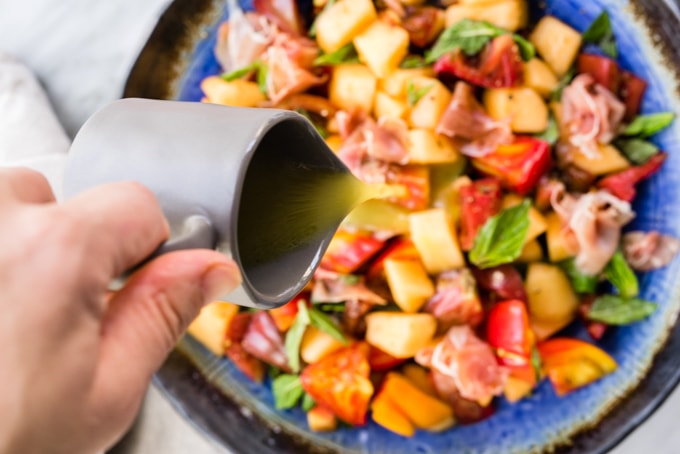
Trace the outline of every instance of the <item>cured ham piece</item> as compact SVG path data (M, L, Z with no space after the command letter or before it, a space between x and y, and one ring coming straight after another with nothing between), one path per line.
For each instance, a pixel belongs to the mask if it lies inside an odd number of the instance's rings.
M437 125L436 132L451 138L463 154L472 157L479 157L494 152L499 145L511 143L513 138L509 123L495 120L488 116L484 108L474 97L473 86L459 80L455 87L452 99Z
M277 25L279 29L289 34L300 35L304 34L304 25L295 0L253 0L253 6L255 11L266 17L272 22Z
M253 356L286 372L291 372L287 355L286 355L283 338L270 314L264 310L253 314L251 321L243 337L242 343L243 349Z
M622 246L624 255L627 261L632 268L638 271L651 271L668 265L680 250L680 241L673 237L667 235L663 235L656 231L648 232L635 231L627 233L623 236Z
M230 72L250 65L260 58L266 50L273 42L277 32L276 26L265 17L259 14L251 12L244 12L238 8L231 10L231 15L229 21L222 24L218 30L215 51L215 56L225 72Z
M483 309L477 291L475 279L469 269L446 271L437 278L436 294L424 305L424 312L430 313L436 317L440 325L448 327L463 324L478 325L483 320Z
M337 275L332 278L318 278L319 274L315 272L315 283L313 288L311 297L312 301L328 303L336 303L353 300L360 300L368 303L381 305L387 302L384 298L369 289L365 284L363 279L353 276L349 276ZM328 273L326 270L322 273Z

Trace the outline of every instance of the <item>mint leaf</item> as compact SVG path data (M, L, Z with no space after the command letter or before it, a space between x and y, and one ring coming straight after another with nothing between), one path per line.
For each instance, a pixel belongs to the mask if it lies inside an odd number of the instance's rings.
M259 62L255 62L242 68L234 70L228 73L223 73L220 77L224 80L228 82L238 79L242 78L247 75L253 71L257 70L259 66Z
M300 300L297 302L298 306L298 313L293 323L287 332L284 344L286 353L288 357L290 367L293 372L299 372L300 368L300 347L303 336L307 327L310 323L310 315L304 300Z
M559 139L559 129L555 118L551 113L549 116L549 120L547 129L543 132L539 134L534 134L533 136L538 139L548 142L551 146L556 144Z
M344 313L345 311L345 304L343 303L324 303L322 304L315 305L320 311L328 313Z
M573 66L559 81L557 86L550 95L550 100L556 102L560 102L561 100L563 90L571 83L574 78L576 74L576 70Z
M642 320L652 314L656 310L657 305L651 302L637 298L626 299L615 295L605 295L596 299L588 314L588 319L605 323L609 325L626 325L636 321Z
M607 11L603 11L591 24L589 28L583 33L582 38L584 42L595 44L599 46L605 54L613 58L617 58L618 54L615 37L611 25L610 18Z
M413 84L409 79L407 86L407 101L410 106L414 106L419 100L429 92L434 85L432 84L422 87L416 90Z
M614 142L614 144L624 155L628 160L635 164L642 164L648 161L653 156L659 152L659 148L654 144L648 141L638 138L632 138L630 139L619 139Z
M257 82L260 92L266 95L267 93L267 80L268 70L269 70L268 66L261 62L258 63Z
M405 69L409 69L418 68L422 67L427 66L427 63L423 57L416 55L407 55L402 61L399 66L400 68Z
M598 276L590 276L582 273L575 264L574 258L570 258L559 263L559 265L564 272L569 276L573 289L578 293L595 293L599 281Z
M324 332L345 345L348 345L348 340L338 326L333 321L330 317L313 306L308 312L309 316L310 324L316 328Z
M309 37L314 38L316 37L317 31L317 24L318 18L332 6L336 1L337 0L328 0L321 11L317 14L315 19L311 26L310 27L308 34Z
M538 348L534 345L532 348L530 360L533 369L536 377L536 381L540 383L542 376L542 362Z
M669 126L675 120L675 114L671 112L667 112L663 113L657 113L637 116L627 127L622 134L628 136L636 136L642 138L650 137L654 135Z
M474 244L469 256L470 261L480 268L489 268L514 261L519 257L523 249L529 226L529 211L531 204L530 199L525 199L521 204L502 211L489 219L482 227L475 238Z
M533 44L522 36L517 34L513 34L513 40L517 45L520 52L521 57L524 61L528 61L534 58L536 54L536 50Z
M624 298L629 298L636 297L639 293L639 287L637 277L627 262L621 250L617 250L605 269L605 275L610 282L616 287L620 295Z
M302 402L301 406L304 411L307 412L311 410L311 409L315 407L316 403L312 397L308 394L304 393L302 398Z
M289 409L294 407L302 396L304 392L301 383L299 375L283 374L274 379L272 383L272 391L275 403L275 407L278 409Z
M352 43L349 43L332 53L319 55L313 62L314 66L329 66L338 65L344 63L351 63L358 62L358 58L356 50Z

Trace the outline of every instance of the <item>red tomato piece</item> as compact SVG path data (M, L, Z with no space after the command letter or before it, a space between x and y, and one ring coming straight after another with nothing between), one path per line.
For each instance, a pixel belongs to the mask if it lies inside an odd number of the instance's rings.
M409 32L410 43L418 47L424 47L436 38L438 30L435 24L440 20L439 16L443 11L436 7L428 6L411 8L401 25L405 29Z
M419 253L410 239L406 237L399 237L391 242L372 262L366 273L367 281L380 280L385 280L384 269L384 263L388 258L399 259L420 259Z
M621 81L621 74L618 63L614 60L610 58L598 55L583 53L578 58L578 72L589 74L594 78L595 82L603 86L615 94L619 93L619 89Z
M265 369L263 363L244 349L241 343L244 337L252 318L252 314L248 313L239 313L234 316L227 330L225 338L225 354L244 375L257 382L261 382L264 376Z
M547 142L528 136L517 136L512 144L499 146L496 151L482 157L472 159L472 165L482 172L499 178L505 187L521 195L525 195L536 187L541 178L552 168L553 162L551 155L550 146Z
M359 232L350 232L343 230L339 230L332 239L327 250L322 259L320 266L325 269L343 274L350 274L355 271L365 263L381 249L384 245L384 241L374 238L371 234Z
M387 199L390 201L411 210L423 210L428 207L430 198L430 186L429 169L425 166L419 166L412 165L408 166L390 166L386 176L386 182L390 184L396 184L404 186L407 192L406 196Z
M528 313L525 303L519 300L511 300L498 303L489 312L487 320L487 341L495 350L501 364L509 366L522 366L530 363L532 350L534 346L534 336L530 326Z
M492 293L496 300L519 300L527 302L528 300L522 276L516 268L512 265L508 264L486 269L472 268L472 271L480 288L488 292Z
M496 178L484 178L484 179L473 181L471 184L463 186L460 190L461 206L461 223L460 240L462 249L468 251L472 248L476 236L478 231L488 219L496 214L500 211L502 202L502 193L500 180Z
M602 322L592 321L588 319L588 315L596 296L587 296L581 303L579 307L579 313L586 329L591 338L596 341L601 339L604 335L608 327L608 325Z
M489 88L515 87L523 84L523 65L518 47L510 34L505 34L494 39L482 50L480 54L473 57L468 57L461 51L455 51L441 57L434 65L434 69L437 74L450 74L478 86Z
M380 372L390 370L403 363L407 360L406 359L396 358L389 354L374 346L370 345L369 348L369 354L368 361L371 371Z
M374 390L373 386L369 378L370 369L368 359L368 346L364 343L355 343L355 344L341 349L304 369L300 377L303 389L313 398L318 405L328 408L339 418L348 423L355 426L365 424L370 400Z
M310 296L308 292L301 292L290 301L282 306L268 311L275 323L279 331L286 332L292 325L298 313L298 301L305 301L309 307Z
M622 74L621 85L619 95L626 106L625 120L631 121L638 115L647 87L647 82L628 71L624 71Z
M646 163L622 171L608 176L596 183L599 188L604 189L620 199L628 202L632 202L636 195L636 185L649 177L658 171L667 157L667 153L658 153L650 158Z

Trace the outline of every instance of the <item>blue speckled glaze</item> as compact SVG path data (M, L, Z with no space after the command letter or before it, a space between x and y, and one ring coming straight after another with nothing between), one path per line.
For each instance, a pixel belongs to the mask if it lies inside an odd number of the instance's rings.
M361 429L342 428L330 434L313 434L306 431L305 417L301 410L280 412L273 409L271 394L268 387L254 384L248 380L225 359L218 360L192 339L185 339L179 347L191 355L193 360L206 376L232 398L262 414L274 424L286 430L314 439L316 443L364 453L510 453L540 450L567 438L578 430L594 423L613 405L639 382L665 338L668 326L673 323L680 304L678 279L680 272L680 260L676 260L666 268L646 275L641 279L642 297L659 303L659 309L652 317L635 325L614 330L603 339L602 345L618 362L619 368L615 373L596 383L562 398L557 398L548 383L544 382L533 396L515 405L501 402L494 416L476 425L456 427L439 435L420 432L410 440L393 434L372 423ZM581 31L605 8L610 12L621 55L620 62L650 83L643 105L643 112L676 111L680 103L674 90L675 82L654 47L645 26L634 18L629 1L618 0L580 1L570 0L547 0L547 11ZM660 173L642 188L635 208L638 215L631 229L653 230L680 237L680 126L677 121L674 126L656 137L655 142L670 153L670 157ZM202 97L199 86L200 80L207 75L219 73L220 69L213 56L216 26L213 26L193 54L190 66L180 83L179 100L196 101Z

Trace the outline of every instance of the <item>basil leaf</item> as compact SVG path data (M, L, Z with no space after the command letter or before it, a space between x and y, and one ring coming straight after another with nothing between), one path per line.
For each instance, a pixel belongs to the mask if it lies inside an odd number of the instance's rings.
M626 325L636 321L642 320L652 314L656 310L657 305L651 302L637 298L627 299L614 295L604 295L596 299L588 314L588 319L601 322L611 325Z
M618 54L615 37L611 25L610 19L607 11L603 11L591 24L589 28L583 33L582 38L584 42L596 44L601 48L604 53L613 58L617 58Z
M530 199L525 199L521 204L502 211L489 219L482 227L475 238L474 244L469 256L471 262L480 268L488 268L511 262L519 257L523 249L529 226L529 211L531 204Z
M433 84L428 85L420 88L421 89L416 89L410 80L407 85L407 101L410 106L414 106L418 101L430 91L433 86Z
M617 289L620 295L624 298L629 298L636 297L639 293L639 287L637 277L627 262L621 250L618 250L607 265L604 272L607 278Z
M352 43L349 43L331 54L321 54L314 60L313 65L316 66L329 66L338 65L344 63L350 63L357 62L358 58L356 50Z
M530 360L533 369L536 377L537 382L540 382L542 375L542 362L538 348L534 345L532 348Z
M521 57L524 61L528 61L534 58L536 54L536 50L533 44L522 36L517 34L513 34L513 40L517 45L520 52Z
M626 157L631 162L639 165L644 163L659 152L659 148L654 144L645 140L637 138L633 138L629 139L617 139L614 144Z
M275 403L275 407L278 409L289 409L294 407L302 396L304 392L302 387L300 377L297 375L285 374L277 377L272 383L272 391Z
M267 80L268 70L269 70L268 66L261 62L258 63L257 81L258 87L261 92L266 95L267 93Z
M423 57L416 55L407 55L402 61L399 66L400 68L405 69L409 69L418 68L422 67L427 66L427 63Z
M316 406L316 402L314 400L309 394L305 393L304 393L302 398L302 402L301 406L304 411L307 412L309 411Z
M538 139L548 142L551 146L556 144L559 139L559 129L555 118L552 112L549 116L548 126L546 130L539 134L534 134L533 136Z
M574 78L576 74L576 70L573 66L560 80L557 86L554 90L550 95L550 100L556 102L560 102L561 100L563 90L569 85Z
M322 303L324 304L319 304L316 306L320 311L328 313L344 313L345 311L345 304L343 303Z
M675 114L671 112L666 112L664 113L657 113L637 116L627 127L623 132L623 135L630 136L637 136L642 138L646 138L654 135L669 126L675 120Z
M226 73L222 74L220 77L224 80L228 82L241 78L258 69L259 65L257 61L242 68Z
M287 332L284 345L286 353L288 357L290 367L293 372L298 372L300 369L300 347L303 336L307 327L310 323L310 315L304 301L300 300L298 303L298 312L293 323Z
M316 328L324 332L345 345L348 345L348 340L340 329L329 316L322 312L316 308L312 307L308 312L309 316L310 324Z
M563 271L567 274L570 279L573 289L578 293L595 293L599 281L598 276L590 276L583 273L577 267L573 258L572 258L559 262L559 265Z

